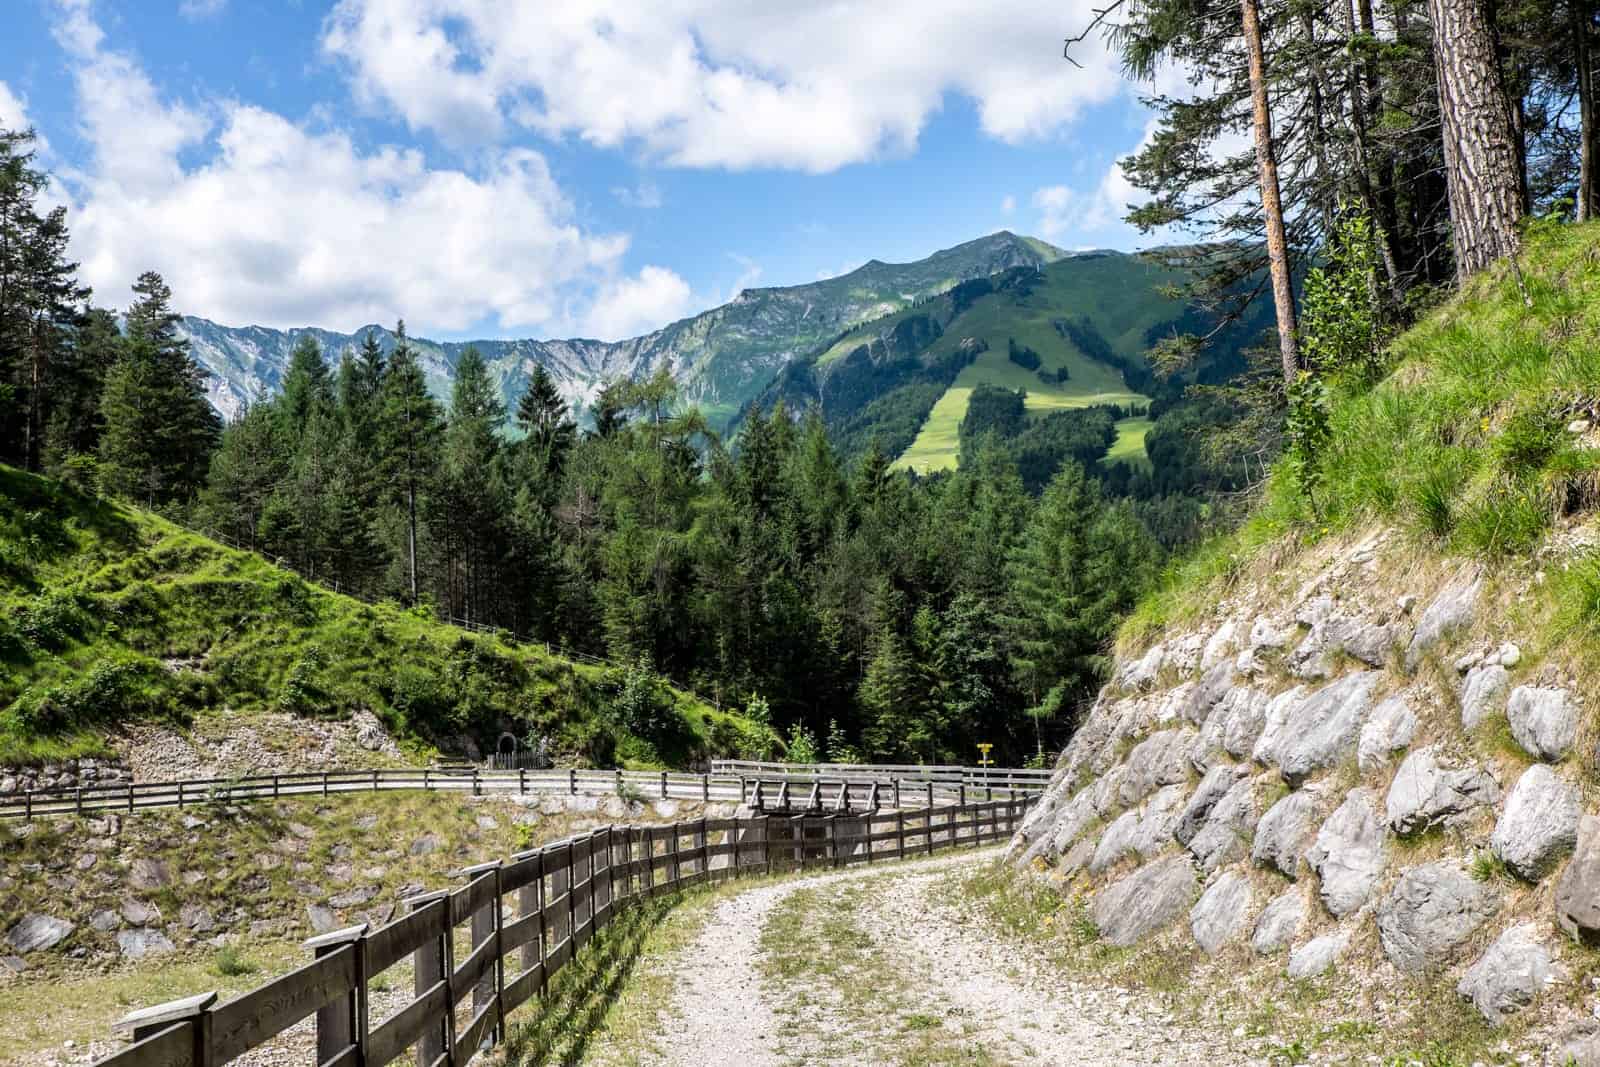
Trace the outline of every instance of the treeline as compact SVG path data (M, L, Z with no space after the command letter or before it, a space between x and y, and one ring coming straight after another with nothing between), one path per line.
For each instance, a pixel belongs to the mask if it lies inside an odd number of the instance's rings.
M1072 708L1100 679L1110 633L1162 555L1126 506L1108 505L1078 463L1066 462L1034 498L1006 447L980 446L956 474L926 481L892 473L880 447L847 467L817 415L797 420L781 405L747 416L736 451L718 439L695 409L681 405L671 376L608 385L594 407L594 428L580 432L561 393L540 367L514 411L507 411L481 357L463 353L448 400L433 397L402 322L387 347L371 334L353 351L325 353L308 337L295 349L279 395L258 400L224 428L206 401L205 378L180 336L168 289L154 273L140 278L125 316L94 307L65 257L65 214L32 214L46 179L31 163L25 134L0 139L0 282L0 459L155 508L193 525L215 528L332 586L566 644L666 673L783 731L793 753L885 760L971 761L982 740L1006 763L1056 748L1072 728Z

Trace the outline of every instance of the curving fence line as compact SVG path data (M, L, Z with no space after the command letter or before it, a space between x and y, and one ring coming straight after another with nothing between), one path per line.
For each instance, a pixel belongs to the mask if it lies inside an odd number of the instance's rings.
M1033 798L1012 797L994 802L855 814L760 814L738 819L703 819L655 827L608 826L512 857L459 871L461 887L411 897L405 915L375 930L362 925L321 935L303 944L314 957L306 965L222 1004L211 992L133 1012L114 1027L133 1044L99 1062L97 1067L222 1067L314 1015L316 1064L322 1067L383 1067L410 1054L417 1067L459 1067L504 1038L509 1013L541 995L578 949L631 903L654 896L738 876L900 859L1006 840ZM413 962L413 996L384 1018L376 1018L371 995L375 980L407 957Z
M779 764L751 764L752 773L714 768L713 773L587 770L487 770L480 768L408 768L328 771L112 784L53 790L35 790L0 796L0 820L172 807L339 793L422 789L476 794L612 794L631 798L750 803L757 807L795 807L804 796L804 808L896 807L921 800L928 805L1026 795L1042 790L1047 779L1024 777L1038 772L1005 772L981 768L982 774L921 773L929 768L817 767L809 769Z

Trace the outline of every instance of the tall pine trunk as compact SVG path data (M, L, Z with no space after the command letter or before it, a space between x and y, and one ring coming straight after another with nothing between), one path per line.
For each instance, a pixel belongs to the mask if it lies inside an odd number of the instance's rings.
M1578 221L1588 221L1600 216L1600 177L1596 174L1600 163L1600 130L1596 130L1593 63L1591 48L1592 0L1570 0L1573 41L1580 115L1580 168L1576 212Z
M1283 373L1286 385L1294 383L1299 370L1296 314L1273 136L1261 32L1259 0L1241 0L1241 19L1243 35L1248 53L1255 149L1259 170L1260 190Z
M1521 171L1511 108L1504 89L1493 37L1481 0L1427 0L1431 20L1457 278L1460 282L1499 259L1515 255L1518 247L1517 223L1523 213Z

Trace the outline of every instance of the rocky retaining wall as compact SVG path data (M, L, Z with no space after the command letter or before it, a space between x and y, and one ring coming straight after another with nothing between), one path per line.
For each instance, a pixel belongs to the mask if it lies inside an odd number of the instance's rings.
M121 760L89 758L85 757L35 766L20 767L0 766L0 796L17 795L30 791L65 789L122 783L131 780L132 774Z
M1396 539L1380 532L1352 548L1320 556L1308 570L1231 598L1204 625L1174 633L1118 668L1061 758L1052 784L1011 845L1011 858L1085 898L1102 940L1126 946L1154 937L1191 937L1208 955L1230 950L1275 959L1290 978L1375 969L1384 982L1445 978L1495 1025L1572 979L1587 945L1600 944L1600 820L1591 796L1595 761L1582 698L1559 664L1529 665L1507 627L1505 605L1517 597L1470 564L1429 583ZM1600 1064L1600 1037L1574 1017L1559 1042L1580 1065Z

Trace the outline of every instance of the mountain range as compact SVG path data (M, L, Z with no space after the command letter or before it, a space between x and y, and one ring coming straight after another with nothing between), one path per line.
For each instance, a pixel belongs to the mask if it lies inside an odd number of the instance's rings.
M1040 240L1002 231L902 265L873 260L844 275L796 286L745 289L728 303L639 337L621 341L506 339L439 342L414 337L432 388L441 396L447 395L454 367L467 347L475 346L489 364L510 407L522 395L534 365L542 363L580 414L606 379L646 377L665 365L680 383L683 396L701 407L714 427L728 428L748 402L763 392L785 365L832 341L845 330L913 305L967 280L991 276L1018 267L1038 268L1071 255ZM258 326L232 327L188 316L181 325L196 358L210 373L211 402L227 417L235 417L254 396L277 392L294 346L306 334L316 338L331 365L371 330L386 350L394 345L392 330L376 324L345 333L311 327L282 330Z

